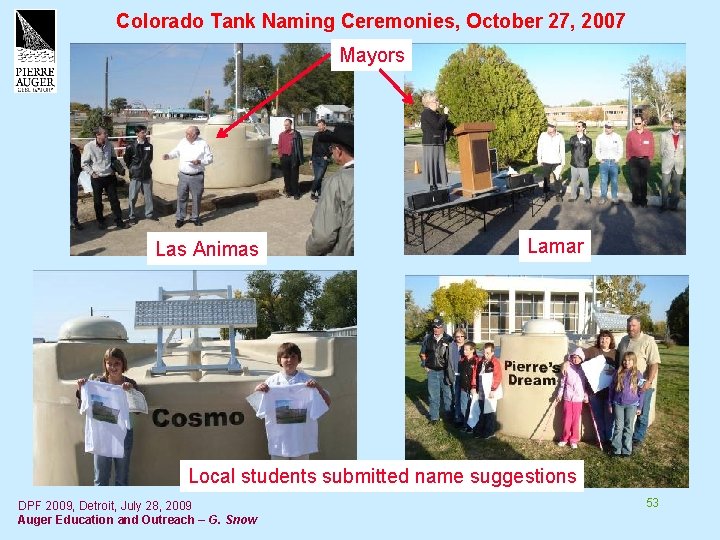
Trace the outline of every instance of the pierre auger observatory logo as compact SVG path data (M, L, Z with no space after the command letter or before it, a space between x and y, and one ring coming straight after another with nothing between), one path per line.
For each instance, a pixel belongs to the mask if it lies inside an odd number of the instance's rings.
M14 83L15 93L56 93L57 89L56 84L57 66L56 55L56 10L16 10L14 70Z

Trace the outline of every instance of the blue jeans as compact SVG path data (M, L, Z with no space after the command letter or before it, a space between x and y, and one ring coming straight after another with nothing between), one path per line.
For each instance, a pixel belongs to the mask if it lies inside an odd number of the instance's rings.
M129 472L130 460L133 443L133 430L131 429L126 432L124 443L124 458L116 458L94 455L94 486L109 486L111 470L114 462L115 466L115 486L129 486Z
M652 387L643 393L642 413L637 419L633 436L633 441L636 443L640 443L644 441L649 422L650 406L654 390Z
M445 384L444 379L444 374L443 370L434 371L430 369L427 374L429 401L429 415L431 421L439 420L441 411L440 407L442 398L442 412L449 412L451 409L451 389L449 385Z
M611 190L611 196L613 200L617 200L618 194L618 164L613 160L604 160L599 163L600 183L600 194L601 198L607 198L608 177L609 177Z
M603 392L599 395L593 393L589 393L589 402L601 441L612 440L613 430L612 431L613 424L607 405L607 392Z
M454 392L454 413L455 411L454 420L457 422L464 422L465 414L465 409L462 404L461 399L461 386L460 375L456 373L455 377Z
M632 432L633 422L636 416L637 409L637 405L625 405L613 404L613 408L615 423L612 445L613 453L617 455L621 454L629 456L632 452L632 442L633 444Z
M314 177L313 182L311 186L311 192L315 193L319 195L321 190L321 184L325 173L328 166L328 160L321 157L312 157L312 165Z

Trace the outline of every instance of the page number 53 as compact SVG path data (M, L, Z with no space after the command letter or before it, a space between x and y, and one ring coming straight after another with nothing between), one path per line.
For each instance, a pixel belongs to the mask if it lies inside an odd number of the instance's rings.
M651 508L655 508L659 507L659 499L650 497L646 499L646 507Z

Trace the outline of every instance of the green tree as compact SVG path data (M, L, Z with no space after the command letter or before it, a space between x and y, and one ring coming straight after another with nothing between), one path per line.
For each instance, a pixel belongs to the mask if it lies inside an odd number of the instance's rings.
M671 117L675 106L685 109L684 94L681 103L675 103L671 89L671 81L675 72L684 72L684 67L678 70L672 70L652 63L649 56L645 55L639 58L637 62L631 65L624 77L627 84L632 86L633 93L642 100L649 104L653 113L648 115L651 119L655 117L661 122ZM682 76L678 75L678 79Z
M356 271L343 271L327 279L323 284L322 291L312 307L312 321L310 325L312 329L340 328L357 325L357 276Z
M276 288L277 287L278 275L269 271L258 270L250 273L246 279L247 288L247 296L256 300L257 318L257 326L254 333L255 339L263 339L269 336L273 331L280 330L281 326L278 321L277 308L278 294Z
M643 331L653 332L653 324L650 315L651 304L640 300L640 297L646 286L635 276L610 275L612 276L598 276L596 279L596 288L598 295L598 301L605 306L616 308L622 313L628 315L637 315L641 318Z
M188 108L192 109L196 109L200 110L205 111L205 99L202 95L197 97L193 98L188 102ZM214 98L210 97L210 111L217 110L217 106L214 103Z
M419 121L423 110L422 95L428 91L423 89L416 90L413 83L407 80L404 85L404 92L407 94L411 94L413 98L413 103L411 104L404 103L404 117L407 124L412 125Z
M128 100L123 97L117 97L110 100L110 108L113 113L117 115L128 106Z
M571 107L588 107L593 105L592 101L585 99L580 100L580 101L570 104Z
M451 122L456 125L467 122L493 122L497 128L490 133L490 145L498 149L498 159L501 165L533 161L539 134L545 129L546 119L543 105L525 71L509 60L506 53L497 46L484 47L477 44L470 44L466 49L453 53L439 73L437 91L441 102L449 107ZM458 159L457 141L453 137L448 144L448 155L454 159Z
M269 54L261 54L257 56L253 54L243 58L243 95L238 107L252 108L269 97L276 90L276 68ZM224 104L231 111L235 105L235 59L231 56L224 67L223 78L224 85L229 87L231 94ZM273 105L269 102L264 108L270 113Z
M684 67L682 69L670 73L669 78L669 88L673 110L673 117L684 119L686 116L686 70Z
M411 291L407 290L405 292L405 339L408 341L418 341L422 339L426 331L430 317L429 311L421 308L415 303Z
M91 106L88 104L83 104L76 102L71 102L70 105L70 111L73 112L86 112L86 113L91 111Z
M280 104L294 116L298 115L305 109L312 109L318 105L329 101L330 91L335 77L330 69L330 61L325 61L297 83L286 90L280 97ZM297 43L293 44L284 44L285 52L280 58L279 63L281 87L287 81L307 68L325 54L325 50L320 45L307 43Z
M103 127L107 130L108 136L113 136L113 122L111 116L104 116L102 108L96 108L91 110L86 119L83 123L81 131L79 135L81 137L93 137L93 130L99 127Z
M679 345L689 345L689 286L672 301L670 308L666 311L667 319L667 323L670 335Z
M320 290L320 277L307 271L299 270L288 270L281 273L277 289L277 315L282 330L295 331L304 326L307 316L310 312Z
M432 293L432 304L431 309L434 314L441 316L447 321L465 326L470 321L474 320L476 312L481 310L486 306L489 296L485 290L478 287L475 280L466 280L461 283L452 283L446 287L441 287Z

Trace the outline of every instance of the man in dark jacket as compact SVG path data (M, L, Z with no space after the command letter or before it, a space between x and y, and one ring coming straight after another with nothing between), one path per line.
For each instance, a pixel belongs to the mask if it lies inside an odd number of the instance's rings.
M569 201L574 202L578 196L577 187L579 179L582 183L585 203L591 203L591 195L589 183L589 163L592 152L592 140L585 135L586 127L586 123L579 120L576 124L576 134L571 137L569 142L571 158L571 181L569 189Z
M318 201L320 196L322 181L328 166L329 161L333 155L330 149L330 143L321 141L322 134L326 131L326 121L320 118L317 123L318 129L313 138L312 144L311 159L314 177L310 193L311 199Z
M300 199L299 180L299 167L304 161L303 147L302 138L299 132L293 129L292 124L292 120L288 118L284 122L284 131L279 134L278 141L278 154L280 161L281 168L283 172L286 197L293 197L297 200Z
M429 401L429 421L433 424L439 422L441 409L441 397L442 399L442 411L449 415L451 414L452 398L452 391L454 383L454 370L450 369L451 365L449 359L449 345L453 340L444 330L444 321L440 318L435 318L432 323L432 334L426 335L421 346L420 355L421 365L425 370L427 374Z
M78 182L79 176L82 170L81 165L81 154L77 145L71 142L70 143L70 222L71 228L82 231L83 227L79 222L77 215L78 191Z
M129 172L130 181L129 190L129 218L132 223L138 222L135 212L135 206L140 190L143 194L145 202L145 218L150 220L159 221L154 215L152 188L152 174L151 165L153 158L153 147L147 138L147 128L143 126L136 126L136 139L125 148L123 158Z

